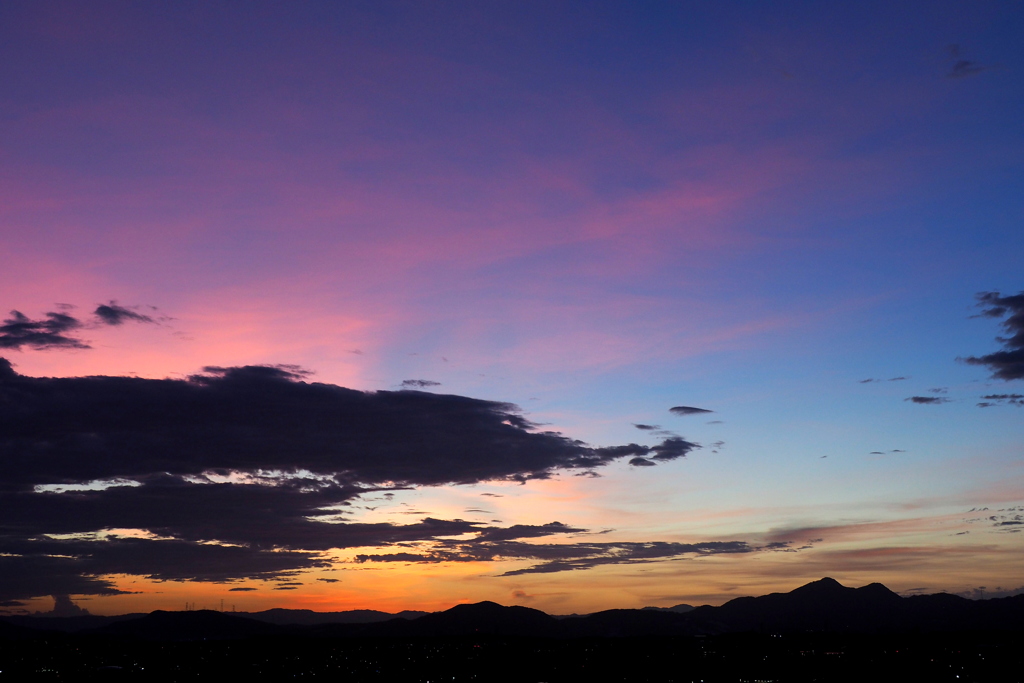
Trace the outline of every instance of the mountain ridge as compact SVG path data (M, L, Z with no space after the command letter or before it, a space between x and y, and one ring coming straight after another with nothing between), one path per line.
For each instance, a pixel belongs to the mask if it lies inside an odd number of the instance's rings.
M358 637L535 637L554 638L684 636L717 635L729 633L879 633L1006 630L1020 630L1024 620L1024 595L975 601L945 593L902 597L878 582L854 589L826 576L785 593L738 597L718 606L603 610L592 614L557 617L525 606L504 606L491 601L459 604L443 611L428 613L405 611L395 614L372 610L326 613L303 610L274 609L255 613L218 612L209 610L171 612L158 610L148 614L104 617L93 615L63 618L36 616L0 617L0 639L14 639L58 631L106 637L158 640L230 639L284 636L331 638Z

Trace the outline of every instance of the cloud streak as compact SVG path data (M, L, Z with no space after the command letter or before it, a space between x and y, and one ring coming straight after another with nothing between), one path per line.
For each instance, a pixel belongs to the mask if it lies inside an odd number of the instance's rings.
M989 407L999 405L1007 405L1024 406L1024 394L990 394L981 397L983 400L977 404L980 407Z
M711 413L715 411L695 407L685 406L676 406L669 409L672 414L679 416L686 416L691 415Z
M787 543L775 543L762 547L752 546L742 541L715 541L692 544L669 542L625 542L550 544L535 544L512 541L493 542L485 540L481 542L445 544L430 552L421 554L404 552L372 555L362 554L355 558L357 562L416 562L427 563L450 562L487 562L505 560L542 560L537 565L506 571L500 576L512 576L585 570L604 565L645 563L689 556L747 553L786 548Z

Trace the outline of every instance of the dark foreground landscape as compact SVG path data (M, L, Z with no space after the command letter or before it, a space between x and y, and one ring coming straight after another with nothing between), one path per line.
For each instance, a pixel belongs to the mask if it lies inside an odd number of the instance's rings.
M257 681L315 677L320 680L373 681L744 681L1022 681L1024 665L1024 596L974 601L944 594L903 598L876 584L853 590L825 578L788 593L733 600L720 607L625 610L559 618L529 608L480 603L431 614L405 613L399 616L367 611L321 614L300 610L275 610L249 614L200 611L102 617L13 616L0 621L0 680L141 680L188 681L230 677Z

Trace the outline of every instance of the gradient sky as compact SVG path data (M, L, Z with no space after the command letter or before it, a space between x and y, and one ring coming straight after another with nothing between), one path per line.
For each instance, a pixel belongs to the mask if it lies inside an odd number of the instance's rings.
M553 460L524 481L514 466L471 480L433 460L432 478L346 480L366 487L347 499L345 523L394 528L437 520L479 523L450 536L411 530L403 545L286 546L307 553L302 567L233 569L183 580L125 559L76 572L90 584L30 582L1 596L8 610L47 610L64 593L96 614L198 606L433 609L484 599L566 613L617 607L708 603L793 587L827 575L852 586L880 580L894 590L994 595L1024 587L1024 435L1023 380L997 365L962 360L1022 348L1005 336L1024 333L1024 303L1011 298L1024 288L1024 5L1018 2L703 3L523 2L169 3L12 1L0 4L0 307L39 323L51 312L73 317L80 326L42 327L35 342L19 336L14 313L0 338L0 353L22 377L136 376L176 387L207 367L295 365L313 374L269 377L267 383L320 382L369 392L410 390L516 404L533 427L506 426L524 440L554 431L594 446L692 444L683 457L614 457L586 469ZM229 541L212 508L205 533L186 537L169 517L151 528L110 522L68 535L59 516L31 528L0 519L0 574L18 586L28 562L88 561L92 547L246 547L264 559L286 545ZM306 472L294 461L270 457L257 467L197 471L178 482L198 490L277 491L273 477ZM82 500L109 511L111 491L22 490L7 482L7 520L27 501ZM531 558L488 544L516 525L531 527L520 543L543 545ZM93 476L66 470L25 478L32 486L86 484ZM8 478L35 468L9 437L4 444ZM123 475L145 491L165 469L147 464ZM585 546L574 562L544 564L543 554ZM215 387L232 375L214 372L199 387ZM714 411L684 415L669 412L678 405Z

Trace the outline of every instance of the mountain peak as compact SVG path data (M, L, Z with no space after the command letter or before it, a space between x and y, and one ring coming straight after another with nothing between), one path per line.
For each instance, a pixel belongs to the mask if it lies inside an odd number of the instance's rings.
M883 584L876 582L872 583L857 589L858 594L867 595L882 598L895 598L900 599L898 595Z
M475 603L466 603L458 604L447 610L447 612L458 611L493 611L497 609L507 609L506 607L495 602L491 601L482 601Z
M410 632L420 633L424 635L443 635L447 636L491 634L524 636L550 635L555 632L557 621L552 617L536 609L520 606L504 606L489 600L477 603L456 605L448 610L426 615L408 623Z
M835 593L840 591L853 590L844 586L836 580L830 577L823 577L823 578L806 584L790 592L793 593Z

